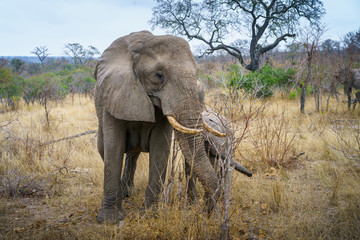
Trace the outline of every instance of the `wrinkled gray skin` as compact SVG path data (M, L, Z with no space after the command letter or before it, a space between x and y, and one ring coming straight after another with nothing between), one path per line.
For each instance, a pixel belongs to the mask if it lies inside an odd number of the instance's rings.
M149 208L151 204L157 201L165 179L172 128L165 116L173 116L182 125L189 128L198 129L202 128L201 114L203 110L196 89L197 67L187 42L181 38L169 35L163 36L155 36L145 30L125 36L116 40L105 50L97 64L95 72L96 81L95 104L97 116L99 121L98 136L98 150L104 162L104 189L101 209L97 217L98 222L112 224L116 223L123 219L125 214L122 207L121 174L124 154L138 154L142 152L149 152L149 173L148 184L145 194L145 207ZM200 180L208 197L206 201L209 213L213 208L216 200L220 194L218 188L219 182L214 169L211 165L206 153L202 134L189 135L175 131L176 138L188 164L193 166L194 175Z
M220 173L221 164L223 164L225 159L229 156L231 157L231 166L236 170L250 177L253 174L240 164L232 157L233 155L232 151L233 147L231 141L229 137L222 138L216 136L204 129L204 133L203 135L205 148L210 161L215 170L218 174L218 177L221 177L219 173ZM130 196L134 189L134 176L136 168L138 158L140 153L130 153L126 155L124 171L121 182L122 186L123 196L124 198ZM223 133L230 132L230 127L229 123L226 118L219 114L209 109L205 110L207 111L203 111L202 116L203 120L207 122L210 125L216 130ZM188 195L190 199L195 199L197 196L195 177L191 173L191 167L185 162L185 172L187 177L189 177L188 188Z
M348 107L350 110L351 104L352 102L353 104L353 109L355 109L355 107L358 101L360 104L360 69L352 69L347 71L345 70L341 70L340 73L344 79L343 78L344 86L344 90L348 97ZM351 98L352 89L355 89L355 92L356 98L354 99Z
M228 134L226 137L219 137L205 130L204 131L204 135L205 147L208 154L209 159L217 174L220 179L222 176L222 169L225 165L226 158L230 158L230 165L240 172L250 177L252 176L252 173L245 168L236 161L233 157L233 144L231 138L233 134L231 130L230 124L228 120L222 115L208 108L202 114L203 121L207 122L212 128L220 132ZM186 175L190 177L188 184L188 195L190 199L197 199L196 183L195 178L191 173L191 167L185 164Z
M233 157L233 148L230 137L228 136L224 138L218 137L204 129L203 135L205 148L210 161L218 175L220 178L220 164L223 164L226 157L231 157L231 165L236 170L250 177L253 174L237 162ZM125 163L124 172L121 183L123 191L123 198L130 196L134 188L134 176L139 153L131 153L126 155L126 159ZM222 133L232 134L229 121L223 116L208 108L202 112L202 119L210 125L214 129ZM187 177L189 177L188 186L188 197L193 200L197 198L196 183L195 178L191 172L192 170L190 166L185 161L185 172ZM200 82L198 82L197 87L200 100L203 104L205 95L204 90Z
M230 124L226 118L222 115L211 110L211 109L207 108L206 111L203 111L202 114L203 121L207 122L212 128L220 132L229 134L225 137L219 137L205 130L204 131L205 147L208 153L209 159L216 170L220 166L216 162L223 164L225 159L229 157L231 158L230 164L238 171L250 177L252 176L252 173L250 172L236 161L233 157L233 144L230 137L233 133L230 128Z

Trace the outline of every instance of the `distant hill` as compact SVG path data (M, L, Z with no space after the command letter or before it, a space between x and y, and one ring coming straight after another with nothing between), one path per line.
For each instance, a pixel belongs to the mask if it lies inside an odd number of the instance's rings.
M20 59L26 63L40 63L38 57L34 56L0 56L0 58L3 58L9 61L10 61L15 58ZM50 60L55 60L59 58L71 58L67 56L48 56L46 60L46 61L52 59Z

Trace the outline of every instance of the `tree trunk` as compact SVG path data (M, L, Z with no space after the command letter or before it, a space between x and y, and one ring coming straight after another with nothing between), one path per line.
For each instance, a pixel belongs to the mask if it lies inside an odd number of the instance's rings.
M304 84L300 84L301 89L300 102L300 109L301 113L304 113L305 104L306 90L307 86L305 82Z
M331 96L331 95L330 93L326 100L326 111L330 110L329 109L329 103Z
M307 85L310 81L311 77L311 63L312 57L310 56L308 56L307 61L307 67L308 71L307 74L304 84L300 84L301 90L301 95L300 102L301 100L301 105L300 109L301 113L304 113L305 105L305 101L306 95Z
M314 89L313 91L314 95L314 99L315 103L316 112L319 112L320 110L320 98L319 94L320 95L318 87L315 87L314 85Z
M348 103L348 110L350 110L351 106L351 89L347 91Z
M322 89L319 89L319 100L320 108L322 112L324 111L323 108L322 93Z

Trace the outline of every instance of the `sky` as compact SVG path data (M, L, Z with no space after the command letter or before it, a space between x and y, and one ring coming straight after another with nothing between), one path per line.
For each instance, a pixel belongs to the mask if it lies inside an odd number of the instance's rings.
M31 53L36 47L47 46L50 56L64 56L64 46L69 43L79 43L85 47L91 45L98 48L101 53L118 37L140 30L151 30L151 26L148 22L152 16L152 9L156 4L154 0L0 0L0 56L36 56ZM360 29L360 0L323 0L326 13L322 20L327 29L322 39L340 40L346 33ZM166 31L158 28L151 32L155 34L164 34Z

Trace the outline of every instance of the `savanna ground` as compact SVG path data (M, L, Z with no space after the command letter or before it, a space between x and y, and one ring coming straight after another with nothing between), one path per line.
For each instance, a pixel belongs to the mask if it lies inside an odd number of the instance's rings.
M96 224L96 215L99 210L102 196L103 164L96 148L96 134L90 134L58 142L54 140L97 129L97 121L93 100L81 96L72 103L70 97L61 103L48 105L49 125L46 120L44 107L40 105L20 105L16 111L5 111L0 114L0 180L0 239L217 239L220 233L220 218L214 213L209 219L202 213L203 201L188 205L186 199L182 164L175 163L176 173L167 204L162 199L156 209L145 212L142 207L147 179L147 154L141 155L135 177L135 190L133 195L123 203L127 216L121 227ZM360 108L348 112L346 103L330 99L330 111L319 113L314 111L313 97L307 96L306 114L300 114L299 99L291 100L279 93L266 100L256 100L249 98L245 101L232 104L219 104L222 100L211 100L217 90L207 90L207 104L212 105L230 106L231 111L222 111L227 117L233 119L236 126L236 137L245 137L237 142L235 158L255 174L250 178L233 171L229 214L230 234L233 239L360 239L360 201L359 123ZM246 122L249 128L242 135ZM220 89L223 97L227 93ZM355 155L355 160L348 159Z

